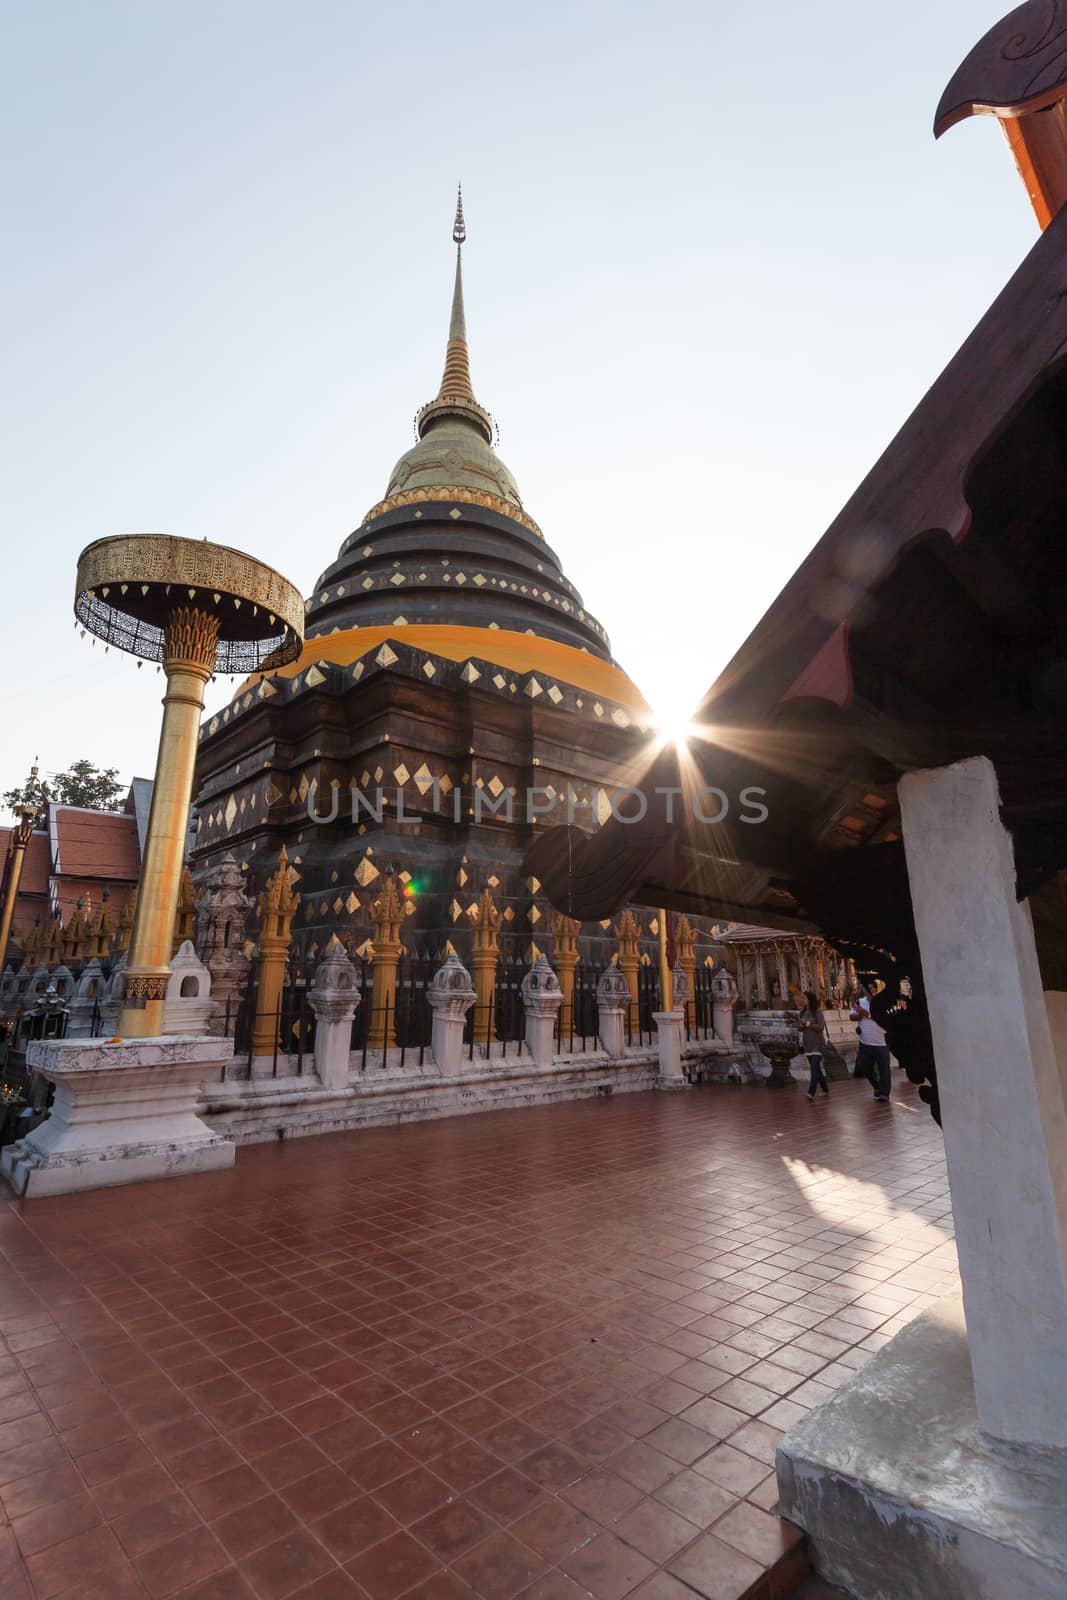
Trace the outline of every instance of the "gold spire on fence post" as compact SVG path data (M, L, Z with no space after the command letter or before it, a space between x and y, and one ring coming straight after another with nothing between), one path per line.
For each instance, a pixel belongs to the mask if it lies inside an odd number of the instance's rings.
M111 953L114 933L109 894L105 889L100 910L93 924L89 952L90 957L103 961L107 959Z
M638 944L640 930L632 911L626 906L614 928L618 949L618 964L626 979L631 998L628 1010L628 1027L632 1031L639 1026L638 983L639 953Z
M0 973L4 969L27 847L39 815L41 789L38 779L38 768L33 764L25 789L18 822L12 831L4 878L4 895L0 919Z
M688 1014L690 1006L694 1006L694 1013L688 1020L695 1020L695 932L687 917L683 912L678 918L675 924L675 943L678 962L688 982L688 998L686 1008Z
M127 900L120 914L114 941L114 949L117 956L125 956L129 948L131 930L135 914L138 890L136 884L131 891Z
M171 959L175 956L183 942L194 939L195 929L196 894L189 869L184 867L181 873L172 940Z
M289 866L285 845L280 850L278 869L267 881L257 905L260 918L259 946L259 966L251 1053L252 1059L273 1056L278 1044L279 1016L286 960L290 942L292 920L301 898L293 889L295 874Z
M371 911L373 953L371 1014L367 1037L367 1048L384 1051L396 1044L396 1015L397 968L402 949L399 932L404 913L394 875L390 872L387 876L380 896L373 903Z
M554 910L551 919L551 930L553 937L553 959L563 998L559 1016L559 1035L561 1043L573 1030L575 970L579 957L577 941L581 931L581 922Z
M23 964L26 971L31 972L36 968L44 945L45 936L40 926L36 921L23 942Z
M63 928L58 918L53 918L47 932L44 936L41 951L41 961L50 968L59 964L62 955L64 934Z
M74 912L63 927L61 958L64 964L69 966L79 960L84 936L84 920L81 900L79 898Z
M478 904L470 914L473 927L471 964L476 995L473 1023L473 1036L476 1043L487 1044L491 1041L491 1011L499 949L499 933L501 914L496 908L490 890L485 888Z

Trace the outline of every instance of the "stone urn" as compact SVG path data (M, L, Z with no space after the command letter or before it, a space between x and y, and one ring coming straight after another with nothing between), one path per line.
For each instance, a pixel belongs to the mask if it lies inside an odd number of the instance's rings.
M795 1083L790 1067L800 1048L799 1033L794 1013L786 1011L766 1011L753 1016L745 1030L745 1035L771 1063L771 1073L766 1086L773 1088L792 1087Z

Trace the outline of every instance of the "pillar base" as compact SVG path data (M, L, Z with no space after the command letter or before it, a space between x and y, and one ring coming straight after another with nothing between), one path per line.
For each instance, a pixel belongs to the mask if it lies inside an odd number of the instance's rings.
M230 1167L235 1161L235 1145L209 1129L195 1113L203 1080L220 1080L223 1066L233 1053L229 1040L163 1036L108 1044L97 1039L32 1042L27 1064L55 1085L55 1100L48 1118L31 1133L2 1152L0 1170L19 1196L33 1197L156 1179Z
M780 1441L777 1459L781 1514L807 1531L817 1573L863 1600L1053 1600L1067 1593L1067 1453L994 1445L980 1431L961 1299L952 1295L918 1317Z
M666 1013L653 1013L653 1019L657 1026L659 1065L659 1076L657 1087L660 1091L675 1092L687 1090L690 1086L682 1070L681 1061L683 1039L684 1017L680 1012L671 1011Z

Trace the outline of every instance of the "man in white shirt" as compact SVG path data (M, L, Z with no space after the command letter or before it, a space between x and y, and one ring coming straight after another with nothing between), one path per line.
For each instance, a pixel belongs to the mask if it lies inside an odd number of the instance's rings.
M853 1007L849 1017L858 1024L857 1030L860 1040L856 1063L856 1076L865 1075L871 1081L874 1091L874 1100L882 1102L888 1101L890 1096L890 1053L886 1043L885 1029L871 1015L870 1000L864 995Z

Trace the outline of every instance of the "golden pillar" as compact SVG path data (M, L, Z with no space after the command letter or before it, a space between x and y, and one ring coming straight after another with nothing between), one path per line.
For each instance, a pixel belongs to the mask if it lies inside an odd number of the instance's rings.
M244 674L277 668L298 656L303 634L303 603L298 591L271 569L240 552L204 541L148 535L98 540L83 551L78 564L75 611L83 629L118 650L161 663L166 680L161 729L136 910L132 924L118 1031L125 1038L151 1037L162 1032L164 1002L185 851L199 727L207 683L215 672Z
M181 873L172 940L171 957L175 955L183 942L194 939L195 927L196 896L190 872L184 867Z
M287 852L283 844L280 852L278 869L268 880L258 902L260 928L258 941L259 963L251 1054L253 1058L273 1056L278 1044L279 1018L286 960L290 942L292 920L301 898L293 889L294 875L289 867Z
M689 998L686 1007L690 1022L695 1020L695 965L695 934L687 916L681 913L675 925L675 943L678 963L687 978Z
M496 909L490 890L485 888L478 905L471 914L473 927L471 967L476 996L473 1021L473 1035L475 1042L486 1044L491 1040L491 1013L497 963L499 956L499 930L502 914Z
M399 932L404 913L394 877L391 873L386 877L381 894L372 904L371 919L373 930L372 1008L367 1037L368 1049L386 1050L396 1044L396 1007L397 967L402 948Z
M117 1029L121 1037L153 1037L163 1033L164 995L169 978L173 934L187 834L200 717L204 707L205 688L213 672L219 640L219 618L212 613L191 605L175 607L165 619L162 663L167 682L163 703L164 710L136 910L124 982L124 998Z
M673 985L669 959L668 934L668 911L664 908L660 908L657 919L657 937L661 1011L668 1012L673 1011Z
M551 917L551 930L553 937L553 961L563 998L560 1010L559 1033L561 1040L571 1035L574 1021L574 998L575 970L579 957L577 942L582 923L554 910Z
M3 905L0 911L0 973L4 968L12 931L15 909L26 853L38 814L38 809L34 796L37 789L37 767L33 766L24 794L23 807L17 824L12 832L4 877L4 892Z
M638 1027L639 1008L638 1003L639 927L631 910L627 907L623 911L614 929L618 948L618 965L626 980L631 997L628 1009L628 1027L632 1030Z

